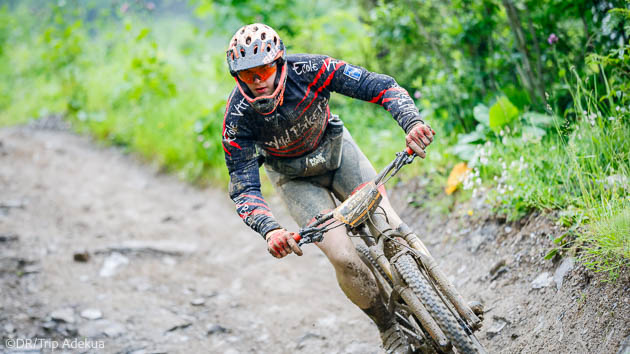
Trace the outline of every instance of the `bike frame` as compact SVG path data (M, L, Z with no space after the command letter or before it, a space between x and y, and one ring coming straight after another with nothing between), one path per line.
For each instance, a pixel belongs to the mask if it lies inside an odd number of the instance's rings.
M387 281L377 281L382 291L390 296L389 303L392 311L395 302L402 298L408 306L413 307L416 315L428 333L443 350L448 350L449 342L440 328L410 289L400 280L400 276L390 266L396 257L405 252L411 253L435 287L439 288L438 294L444 294L443 302L450 304L467 323L466 328L471 332L480 327L481 321L473 312L442 271L419 238L403 224L408 229L392 230L386 216L375 212L382 197L378 188L399 172L402 167L413 162L416 155L408 148L404 151L398 152L394 160L390 163L371 181L360 186L342 203L330 212L319 214L311 224L299 230L296 240L300 246L309 243L322 241L325 233L334 228L346 225L355 230L360 227L368 227L373 238L363 237L371 256L384 272L394 286L390 287ZM388 243L395 243L404 250L395 254L386 256L384 252ZM370 269L375 274L379 273L374 269Z
M396 158L389 164L376 176L374 180L363 184L356 189L347 199L336 208L333 211L315 216L315 220L308 226L299 230L298 246L308 243L319 242L323 239L323 234L331 229L330 222L333 219L351 227L355 227L364 223L377 207L382 197L378 188L397 173L403 166L412 162L416 155L410 150L396 153Z

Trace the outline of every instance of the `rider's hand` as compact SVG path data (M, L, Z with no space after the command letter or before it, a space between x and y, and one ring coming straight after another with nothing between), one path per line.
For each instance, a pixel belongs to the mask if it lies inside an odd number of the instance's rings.
M426 155L425 150L428 145L433 141L433 136L435 135L435 131L431 127L427 125L422 123L418 123L410 130L406 137L406 145L416 153L420 157L424 159Z
M298 235L285 229L276 229L267 233L265 237L267 241L268 250L273 256L277 258L281 258L293 252L299 256L302 256L302 251L293 237Z

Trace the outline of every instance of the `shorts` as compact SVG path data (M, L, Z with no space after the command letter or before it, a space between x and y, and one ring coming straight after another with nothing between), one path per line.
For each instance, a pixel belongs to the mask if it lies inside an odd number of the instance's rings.
M343 202L360 184L373 180L376 176L376 172L372 165L356 144L348 131L344 127L341 163L339 168L316 176L291 178L272 170L269 166L265 165L265 170L275 189L280 195L293 218L300 227L306 226L316 215L325 210L330 210L336 207L333 196Z

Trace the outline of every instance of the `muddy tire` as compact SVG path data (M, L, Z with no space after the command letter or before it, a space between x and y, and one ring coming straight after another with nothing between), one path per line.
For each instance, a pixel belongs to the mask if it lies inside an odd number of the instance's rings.
M371 266L376 269L383 279L393 288L393 284L382 268L373 258L368 249L365 245L359 244L355 246L358 253L366 265Z
M465 329L458 321L450 310L446 306L425 277L419 270L415 260L409 255L402 255L395 261L394 266L406 283L426 308L430 314L459 353L486 353L482 347L472 333L467 333Z

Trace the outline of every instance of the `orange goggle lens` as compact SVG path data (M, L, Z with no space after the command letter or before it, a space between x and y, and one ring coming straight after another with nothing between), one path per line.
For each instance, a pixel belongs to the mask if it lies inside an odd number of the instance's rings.
M269 64L258 66L253 68L240 71L237 74L240 79L244 82L248 84L253 84L257 78L261 81L265 81L267 79L272 75L276 73L277 68L275 62Z

